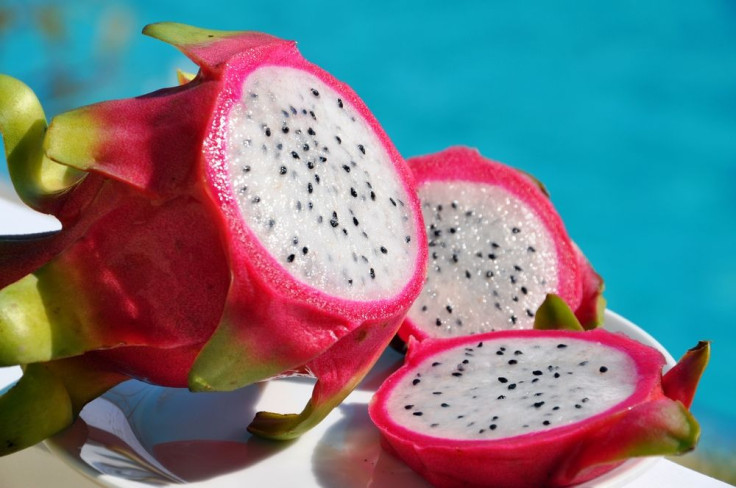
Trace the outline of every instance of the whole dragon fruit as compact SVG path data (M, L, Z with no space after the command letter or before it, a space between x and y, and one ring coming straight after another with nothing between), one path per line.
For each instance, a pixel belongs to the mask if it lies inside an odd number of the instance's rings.
M580 330L507 330L462 337L411 341L405 364L382 384L370 403L369 414L381 433L385 447L437 487L501 486L506 487L566 486L587 481L610 470L629 457L683 453L695 447L700 428L688 409L709 355L709 343L701 342L662 377L665 360L658 351L624 336L601 329L586 331ZM567 329L568 323L557 323Z
M401 338L449 337L474 334L495 330L532 328L536 311L549 292L558 295L570 305L585 328L592 328L600 323L605 304L602 295L603 282L568 235L544 188L537 180L514 168L486 159L475 150L463 147L452 147L438 153L409 159L409 165L415 175L427 232L430 258L427 277L422 294L412 307L400 332Z
M176 46L201 68L191 82L131 99L99 103L56 116L48 128L38 101L27 86L9 77L0 77L0 128L4 136L11 178L21 198L34 209L56 216L63 226L59 233L0 238L0 365L25 364L23 379L0 399L0 453L9 453L37 442L68 426L84 404L127 377L199 391L233 389L278 375L307 374L318 378L311 399L301 414L259 413L249 428L253 433L274 438L294 438L318 422L353 389L389 342L421 288L426 260L425 233L410 171L371 113L350 88L302 58L294 44L262 33L212 31L169 22L147 26L143 33Z

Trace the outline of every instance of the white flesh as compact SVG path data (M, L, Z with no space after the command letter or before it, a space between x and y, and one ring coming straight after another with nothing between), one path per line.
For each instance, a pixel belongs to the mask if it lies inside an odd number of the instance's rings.
M434 338L467 335L495 330L532 328L534 319L534 314L546 295L557 291L557 258L554 245L542 223L526 204L501 187L469 182L444 182L430 181L421 185L419 193L430 246L428 273L422 293L409 312L409 318Z
M629 397L634 391L637 378L633 361L622 351L601 344L583 340L550 338L515 338L486 341L478 348L478 343L442 352L421 363L412 375L407 375L392 392L387 407L397 423L423 434L452 439L499 439L553 428L577 422L602 412Z
M242 100L232 108L228 121L227 152L232 183L243 217L262 244L287 271L304 283L340 298L363 301L390 298L403 288L412 275L417 249L412 217L406 204L408 197L398 181L392 162L374 133L353 107L341 99L340 95L311 74L291 68L268 66L257 69L244 80Z

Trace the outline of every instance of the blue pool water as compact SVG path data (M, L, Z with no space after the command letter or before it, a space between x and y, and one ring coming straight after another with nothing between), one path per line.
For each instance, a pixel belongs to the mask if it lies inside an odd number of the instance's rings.
M137 34L144 24L165 19L215 28L260 30L298 41L304 55L356 88L405 156L428 153L456 144L475 146L488 156L525 169L545 182L571 233L606 280L609 307L648 330L677 357L700 339L713 340L713 357L693 407L704 426L704 444L736 438L736 236L736 4L730 0L618 2L418 2L375 0L359 6L313 0L292 2L234 1L180 2L66 0L62 2L6 0L0 4L0 71L23 79L39 94L49 115L98 100L132 96L173 84L175 67L195 68L173 48Z

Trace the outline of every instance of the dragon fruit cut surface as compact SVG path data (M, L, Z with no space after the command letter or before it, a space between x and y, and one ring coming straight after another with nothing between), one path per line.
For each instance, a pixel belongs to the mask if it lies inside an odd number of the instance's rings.
M274 376L308 373L318 379L311 399L301 414L279 415L260 412L250 427L252 433L275 438L294 438L315 424L344 398L377 359L420 290L426 264L425 232L409 169L368 109L351 89L302 57L293 43L260 33L215 31L162 22L145 27L144 33L176 46L201 68L192 81L136 98L99 103L56 116L47 129L40 103L25 85L9 77L1 77L0 120L11 176L21 198L34 209L57 216L63 229L54 234L0 240L0 365L29 364L19 384L0 399L0 452L11 452L41 440L68 425L84 404L118 382L131 378L200 391L233 389ZM33 416L52 407L67 413L41 427ZM89 372L86 382L69 381L80 369ZM40 385L57 395L41 394Z
M539 182L523 172L485 158L475 150L463 147L453 147L432 155L410 158L409 164L415 176L428 236L429 254L428 275L421 295L412 307L400 333L402 339L469 335L496 330L532 328L536 311L548 293L559 295L571 307L586 328L594 327L600 322L605 305L601 295L603 282L568 235L562 221Z
M629 457L682 453L694 448L700 429L688 409L709 354L708 343L700 343L663 377L664 358L658 351L620 334L599 329L587 331L579 330L510 330L446 339L412 340L405 364L380 387L370 403L369 414L381 432L384 446L435 486L493 486L516 487L567 486L591 479L609 471Z

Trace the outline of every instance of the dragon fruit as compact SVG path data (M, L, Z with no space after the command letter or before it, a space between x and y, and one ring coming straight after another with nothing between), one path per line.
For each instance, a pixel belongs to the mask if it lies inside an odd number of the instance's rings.
M0 77L0 129L4 135L11 178L21 198L34 209L56 216L63 226L59 233L0 238L0 365L26 364L21 381L0 399L0 453L9 453L39 441L68 426L86 402L128 377L196 391L229 390L280 375L307 374L317 378L312 397L301 414L259 413L248 429L259 435L280 439L294 438L321 420L359 382L394 335L420 289L426 265L425 232L410 170L368 109L350 88L302 58L294 44L262 33L213 31L172 23L147 25L143 33L174 45L201 68L193 80L132 99L103 102L56 116L47 129L43 111L30 89L13 78Z
M605 304L602 298L602 281L568 235L543 186L530 176L515 169L482 157L477 151L463 147L452 147L436 154L412 158L408 162L416 178L428 237L430 262L423 292L412 307L400 332L401 339L468 335L496 330L532 328L536 311L548 293L558 294L572 307L583 325L589 329L600 323Z
M586 481L609 471L629 457L683 453L695 447L700 428L688 409L709 354L709 343L701 342L662 378L664 358L657 350L619 334L600 329L586 331L580 330L509 330L445 339L411 340L405 364L382 384L370 403L369 414L381 433L384 446L437 487L499 486L514 487L566 486Z

